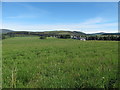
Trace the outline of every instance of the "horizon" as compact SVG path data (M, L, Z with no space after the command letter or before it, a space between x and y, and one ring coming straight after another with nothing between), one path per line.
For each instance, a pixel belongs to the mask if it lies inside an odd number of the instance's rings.
M68 32L70 31L68 30L54 30L44 31L36 30L38 31L33 30L35 31L23 30L17 30L19 32L25 31L26 32L44 32L57 31L68 31ZM89 34L102 33L120 33L119 31L117 32L97 32L87 33L83 32L81 33ZM74 30L72 31L69 32L81 32L82 31L77 31ZM13 31L17 32L16 31L16 30L10 30ZM9 30L11 29L5 29L5 30ZM3 30L4 30L4 29L3 29Z
M87 33L96 33L101 32L114 33L118 32L118 17L117 19L118 13L117 11L118 7L118 3L116 2L4 2L2 3L3 21L3 28L10 29L16 31L34 31L32 32L39 31L39 32L46 31L57 31L61 30L66 31L77 31Z

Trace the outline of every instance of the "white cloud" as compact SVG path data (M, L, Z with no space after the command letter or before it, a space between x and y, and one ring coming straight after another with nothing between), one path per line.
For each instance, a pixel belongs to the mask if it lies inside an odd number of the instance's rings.
M54 25L56 24L52 25L46 24L41 24L27 25L15 23L3 23L3 28L10 29L18 31L24 30L23 31L25 30L26 31L43 31L58 30L62 30L77 31L81 31L87 33L103 32L117 32L118 30L118 26L117 22L107 23L105 23L105 19L101 18L102 17L98 17L96 18L90 19L86 21L81 23L69 24L61 24L57 25L59 24Z

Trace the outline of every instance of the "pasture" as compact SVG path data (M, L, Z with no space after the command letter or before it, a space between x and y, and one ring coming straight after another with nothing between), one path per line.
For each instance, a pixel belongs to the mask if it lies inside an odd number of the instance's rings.
M3 40L2 45L2 57L3 81L2 79L3 88L113 88L118 87L118 80L117 76L118 70L118 41L82 41L70 39L61 39L53 38L43 39L43 40L38 37L16 37L14 38L10 38Z

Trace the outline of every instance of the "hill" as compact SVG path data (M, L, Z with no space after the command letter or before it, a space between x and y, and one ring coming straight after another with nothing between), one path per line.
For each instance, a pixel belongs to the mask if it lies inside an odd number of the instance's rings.
M109 33L99 32L101 33L97 33L87 34L88 35L120 35L120 33Z
M35 32L21 31L9 31L8 34L17 34L21 35L19 34L32 35L45 35L49 36L62 35L77 35L75 36L83 35L87 35L85 33L76 31L49 31L39 32Z
M85 33L76 31L47 31L45 32L44 33L44 34L55 35L87 35Z
M7 29L0 29L0 35L1 33L4 34L9 33L16 34L20 34L33 35L46 35L50 36L59 35L72 35L76 36L83 35L91 35L89 36L93 35L91 36L100 35L120 35L120 33L107 33L103 32L97 33L87 34L83 32L77 31L61 31L63 30L59 31L48 31L38 32L34 32L30 31L32 32L28 31L15 31Z
M120 35L120 33L103 33L105 34L101 34L104 35Z
M5 29L0 29L0 33L5 34L11 32L15 32L13 30Z

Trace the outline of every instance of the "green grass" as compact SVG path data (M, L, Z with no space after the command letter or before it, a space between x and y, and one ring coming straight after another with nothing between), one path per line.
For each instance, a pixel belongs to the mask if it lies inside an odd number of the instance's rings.
M118 80L117 76L118 64L118 42L116 41L83 41L68 39L62 39L50 38L42 40L37 37L18 37L14 38L11 38L3 40L3 88L56 88L103 88L118 87Z

